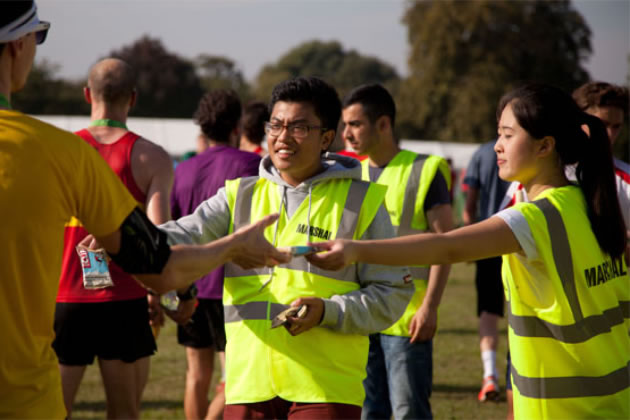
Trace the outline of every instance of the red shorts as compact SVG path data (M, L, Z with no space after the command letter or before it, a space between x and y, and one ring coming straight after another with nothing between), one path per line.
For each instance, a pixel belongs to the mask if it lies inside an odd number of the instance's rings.
M266 419L288 419L295 420L299 419L303 420L320 419L360 419L362 408L356 405L336 403L299 403L287 401L277 397L271 400L257 403L239 404L229 404L225 406L223 420Z

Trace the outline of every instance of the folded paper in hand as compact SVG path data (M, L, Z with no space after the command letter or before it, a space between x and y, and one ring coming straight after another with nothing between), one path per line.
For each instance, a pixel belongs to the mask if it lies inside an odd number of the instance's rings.
M283 311L276 316L272 321L271 328L276 328L283 325L290 326L290 321L286 318L291 317L296 317L301 319L305 317L307 312L307 305L302 305L298 307L291 307Z

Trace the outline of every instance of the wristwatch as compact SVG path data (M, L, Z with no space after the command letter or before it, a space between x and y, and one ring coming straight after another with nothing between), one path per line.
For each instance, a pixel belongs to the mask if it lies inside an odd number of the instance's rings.
M191 284L186 290L184 293L177 293L177 297L182 301L186 301L194 299L197 295L198 291L195 284Z

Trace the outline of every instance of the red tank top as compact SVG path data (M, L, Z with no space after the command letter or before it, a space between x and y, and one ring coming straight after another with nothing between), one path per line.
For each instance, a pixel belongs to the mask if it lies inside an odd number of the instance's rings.
M78 243L89 234L82 226L66 226L65 230L62 266L57 302L101 302L127 300L145 297L147 292L136 280L110 260L109 267L114 286L102 289L88 290L83 287L82 270L78 255L75 248ZM95 148L107 162L138 202L140 207L144 207L146 196L137 185L133 177L131 166L131 154L133 147L139 136L129 131L113 144L102 144L96 141L89 131L84 129L75 133Z

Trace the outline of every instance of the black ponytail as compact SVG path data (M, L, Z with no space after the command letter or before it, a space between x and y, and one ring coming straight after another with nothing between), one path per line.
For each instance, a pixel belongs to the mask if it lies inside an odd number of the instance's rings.
M600 247L603 251L615 258L623 254L626 244L626 229L619 204L615 185L613 161L610 143L603 123L597 118L583 112L571 97L560 89L549 85L539 84L528 84L508 93L501 98L497 112L497 121L505 107L509 104L519 124L535 139L541 139L546 136L552 136L555 140L556 151L563 165L577 164L576 175L586 201L588 215L592 229ZM588 127L589 135L582 129L583 124Z
M588 215L592 229L602 249L612 256L622 255L626 245L626 230L618 199L615 183L614 168L611 147L605 127L600 119L586 113L582 113L583 124L587 125L590 135L581 154L576 170L576 177L587 201Z

